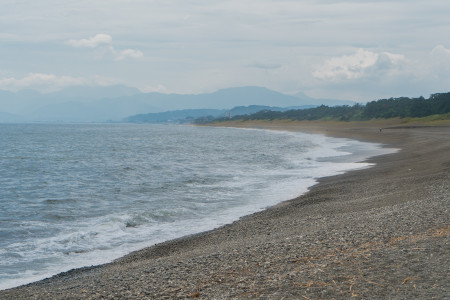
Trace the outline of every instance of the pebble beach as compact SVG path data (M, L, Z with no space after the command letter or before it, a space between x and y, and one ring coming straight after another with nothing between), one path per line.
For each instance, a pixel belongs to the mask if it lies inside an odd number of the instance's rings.
M320 122L237 122L223 125L229 126L301 131L378 143L390 148L398 148L399 152L370 158L367 162L374 163L373 167L324 178L303 195L214 230L166 242L132 253L109 264L72 270L41 281L0 292L0 299L282 299L450 299L450 281L448 275L450 256L449 246L450 224L450 125L446 124L429 126L381 122L344 123Z

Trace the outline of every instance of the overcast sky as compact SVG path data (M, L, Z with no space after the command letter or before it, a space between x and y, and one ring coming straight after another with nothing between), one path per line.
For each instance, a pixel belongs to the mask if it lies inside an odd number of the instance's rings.
M227 1L189 0L0 0L0 89L15 91L23 89L35 89L46 92L76 85L100 85L123 84L138 88L145 92L154 91L169 93L196 93L211 92L221 88L252 85L265 87L285 93L303 92L311 96L355 100L363 102L389 96L427 96L431 93L450 91L450 1L444 0L339 1L335 0L298 1L280 0L231 0Z

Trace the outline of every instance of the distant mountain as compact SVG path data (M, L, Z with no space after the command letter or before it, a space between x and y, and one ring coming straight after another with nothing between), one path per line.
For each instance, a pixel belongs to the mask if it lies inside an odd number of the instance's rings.
M322 99L312 98L301 92L299 92L293 95L293 96L301 100L303 103L308 104L320 106L319 105L333 106L352 105L356 104L356 102L348 100L327 99Z
M257 105L281 107L294 107L307 105L318 106L324 103L306 96L303 99L297 96L289 95L284 94L261 87L238 87L219 90L213 93L193 95L195 94L174 94L146 93L130 97L119 98L122 100L128 100L132 99L151 104L160 111L147 111L151 113L169 111L173 110L194 109L230 109L231 107ZM336 106L340 104L339 100L323 100L327 102L334 101Z
M16 123L25 122L26 120L25 118L20 116L4 112L0 112L0 123Z
M142 93L139 89L125 86L121 85L112 85L114 86L100 87L91 87L87 86L75 87L69 87L57 92L47 94L47 97L57 99L63 99L66 101L70 101L77 100L86 102L87 101L97 100L104 99L110 99L122 97L128 97L141 94Z
M0 90L0 111L6 112L12 114L19 115L23 115L42 105L41 101L35 101L42 95L38 92L33 90L23 90L16 93Z
M222 89L210 94L199 95L203 101L212 103L213 101L217 105L222 105L225 107L248 106L253 105L272 106L283 107L303 105L298 98L288 95L287 95L261 87L236 87L234 88Z
M159 110L147 103L142 103L138 100L133 99L134 96L142 94L138 89L119 85L114 86L102 87L70 87L57 92L49 93L42 93L32 90L25 90L14 93L7 91L0 91L0 110L18 116L22 116L24 120L30 121L71 122L103 122L109 120L119 120L127 116L145 111Z
M287 95L261 87L238 87L219 90L213 93L201 94L178 94L142 93L138 89L117 85L105 87L70 87L57 92L44 94L31 90L22 91L15 93L0 90L0 111L22 117L26 120L33 121L68 122L104 122L110 120L118 121L133 115L192 109L197 110L202 109L229 110L234 107L242 107L256 105L275 107L297 107L307 105L316 105L325 104L330 105L330 101L334 101L333 106L340 103L335 100L318 100L302 95Z
M98 101L105 99L115 99L121 97L127 97L142 93L137 89L115 84L114 86L100 87L71 87L52 93L43 93L33 90L22 90L16 93L0 90L0 111L2 111L19 115L32 115L38 109L61 103L78 102L82 103Z
M255 105L251 105L249 106L240 106L232 108L228 113L229 116L246 115L253 114L264 110L275 111L284 111L296 109L303 109L315 107L314 105L305 105L299 106L281 107L267 106Z
M293 96L287 95L264 88L260 87L238 87L219 90L213 93L203 94L172 94L150 93L145 93L131 97L122 97L121 100L128 101L139 101L145 103L151 103L158 111L148 111L148 113L162 112L175 110L192 109L229 109L236 106L261 105L270 106L278 106L282 107L303 105L299 99Z
M94 122L100 120L107 120L109 115L105 115L103 111L99 111L94 109L87 104L78 102L70 101L71 102L58 103L42 107L34 111L31 118L35 121L48 122Z
M125 118L124 121L134 123L192 123L195 119L203 117L211 117L215 118L228 116L228 117L240 115L249 115L264 110L281 111L285 111L293 109L302 109L316 107L309 105L305 106L287 107L286 108L269 106L253 105L249 106L241 106L235 107L230 110L208 109L192 109L169 111L158 113L139 114Z
M215 117L222 117L226 115L227 110L206 109L188 109L184 110L179 110L156 113L140 114L128 117L123 121L134 123L183 123L188 122L200 117L210 116Z

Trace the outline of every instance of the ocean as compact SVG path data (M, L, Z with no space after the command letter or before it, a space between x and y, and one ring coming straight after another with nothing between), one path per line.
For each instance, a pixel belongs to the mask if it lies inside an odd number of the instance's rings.
M45 278L70 269L109 262L132 251L164 241L212 229L234 221L241 217L303 194L321 177L339 174L349 170L368 167L369 163L359 162L367 157L387 152L379 145L302 133L263 130L166 125L132 124L0 124L0 290Z

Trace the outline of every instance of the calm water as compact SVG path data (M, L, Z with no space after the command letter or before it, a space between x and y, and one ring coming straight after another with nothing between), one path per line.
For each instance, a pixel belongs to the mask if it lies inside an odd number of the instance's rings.
M378 146L352 141L305 134L223 128L204 128L183 126L110 124L102 125L88 125L0 124L0 289L34 281L76 267L104 263L137 249L170 239L210 229L234 221L240 217L302 194L319 177L340 173L346 170L363 167L368 164L354 162L379 151ZM323 159L342 155L345 159ZM359 155L349 156L353 152Z

